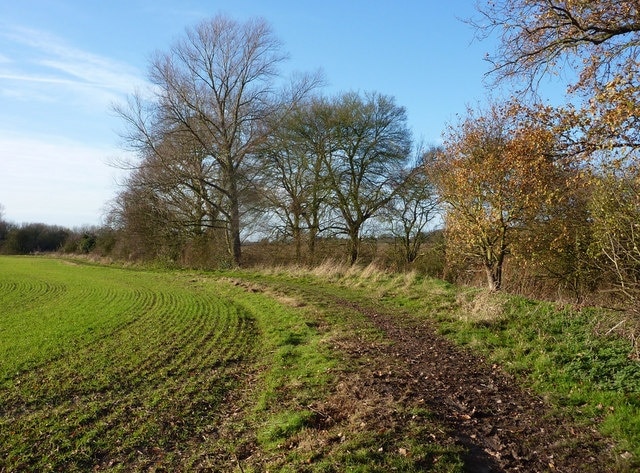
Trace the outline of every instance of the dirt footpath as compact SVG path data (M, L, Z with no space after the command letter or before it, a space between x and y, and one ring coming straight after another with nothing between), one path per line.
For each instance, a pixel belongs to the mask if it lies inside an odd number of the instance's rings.
M613 464L612 445L600 436L595 427L577 427L556 413L540 398L520 388L514 379L503 372L499 366L492 366L468 351L455 346L427 325L417 326L411 317L387 314L382 310L362 306L347 300L333 302L363 314L379 329L383 331L392 343L376 345L375 349L367 349L356 342L340 347L351 356L366 356L372 373L366 382L368 388L392 397L397 403L421 401L435 415L435 419L448 429L448 434L469 453L464 458L466 472L593 472L624 471L623 466Z

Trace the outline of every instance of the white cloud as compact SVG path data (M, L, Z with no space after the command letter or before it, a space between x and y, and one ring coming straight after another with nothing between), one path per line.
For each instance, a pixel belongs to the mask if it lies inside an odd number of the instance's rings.
M106 164L112 157L112 151L105 148L91 147L81 143L50 136L28 137L0 131L0 161L2 165L0 176L0 203L4 206L6 219L17 223L29 221L63 225L72 227L87 223L99 224L105 204L115 195L116 188L115 181L120 172Z
M71 80L54 77L40 76L24 74L8 73L4 72L0 72L0 79L19 82L32 82L54 84L58 84L72 85L76 83Z
M123 173L107 165L120 153L109 144L115 139L113 117L107 112L111 103L122 100L125 94L146 86L137 69L127 64L70 45L65 40L42 31L4 24L0 21L0 101L0 200L6 219L13 222L39 222L69 226L99 223L106 203L116 194L116 180Z
M2 88L14 90L22 84L29 88L37 87L55 90L62 87L69 93L75 94L80 101L99 101L102 105L106 105L128 93L132 92L135 87L141 87L146 83L137 69L127 64L83 50L68 44L62 39L42 31L22 27L10 26L0 35L16 52L12 61L8 56L0 56L0 79L11 84ZM37 99L39 94L34 93Z

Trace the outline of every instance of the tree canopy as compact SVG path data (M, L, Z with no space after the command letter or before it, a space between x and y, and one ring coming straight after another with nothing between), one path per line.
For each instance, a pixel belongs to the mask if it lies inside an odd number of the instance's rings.
M480 263L486 272L488 286L493 290L501 289L503 267L506 256L517 250L517 245L532 234L531 230L547 210L551 201L558 198L561 190L558 177L559 165L553 158L554 138L545 128L536 125L518 104L493 104L487 111L477 112L471 109L461 122L450 127L445 137L444 147L432 164L440 197L447 204L446 233L448 237L450 257L470 263Z
M512 79L524 84L528 90L534 90L543 78L561 74L568 79L568 92L579 99L565 113L565 119L573 129L573 138L579 137L580 149L587 160L603 154L596 151L606 150L610 161L628 161L631 154L640 148L639 122L636 111L640 105L640 78L638 66L640 59L640 8L636 0L600 0L596 1L574 0L501 0L478 7L483 19L474 22L480 35L488 35L498 32L500 46L488 58L493 66L490 76L499 81Z

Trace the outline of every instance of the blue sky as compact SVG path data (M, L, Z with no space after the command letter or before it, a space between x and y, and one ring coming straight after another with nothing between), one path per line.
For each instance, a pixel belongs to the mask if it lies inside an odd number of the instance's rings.
M306 1L211 0L26 0L0 2L0 201L5 219L14 223L39 222L74 227L101 224L107 202L118 192L117 181L124 174L109 164L124 156L118 132L122 125L109 109L112 103L121 102L137 88L145 88L148 59L155 50L167 50L186 28L221 12L241 21L257 15L269 21L290 57L283 72L322 70L327 81L326 94L344 91L374 91L394 96L398 104L405 106L415 138L429 144L437 144L446 125L469 106L483 101L487 95L482 79L489 66L482 58L495 47L490 41L474 41L474 31L460 19L476 16L475 0L351 0Z

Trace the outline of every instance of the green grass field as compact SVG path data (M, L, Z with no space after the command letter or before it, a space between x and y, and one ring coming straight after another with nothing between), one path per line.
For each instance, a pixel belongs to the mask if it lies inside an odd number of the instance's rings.
M176 450L173 444L204 435L210 427L209 412L214 412L240 376L239 367L254 358L257 332L255 321L247 311L212 291L205 291L196 281L176 275L74 265L59 260L28 258L0 258L0 306L2 310L0 348L0 394L2 401L0 427L0 456L10 469L45 470L88 470L102 462L132 464L150 448L170 454Z
M55 259L1 257L0 266L0 471L86 471L96 468L143 470L156 466L171 469L202 469L207 462L231 465L233 461L231 439L218 433L225 417L234 414L232 402L243 403L242 392L254 390L250 411L267 412L279 389L285 387L292 376L309 380L309 389L323 382L323 376L304 370L323 370L332 362L314 347L314 331L298 316L267 300L220 282L215 283L193 274L120 269L73 263ZM253 422L267 439L275 427L267 415L255 414ZM283 365L305 354L305 348L314 358L313 362L285 370ZM290 417L283 410L274 413L285 427ZM211 451L224 458L207 459ZM299 386L299 396L305 396L305 386Z
M459 471L458 447L424 444L414 449L424 453L414 458L378 452L378 438L367 431L344 440L349 427L338 423L322 431L322 414L316 407L335 387L336 378L353 369L329 343L355 327L334 317L334 324L327 324L326 311L277 293L266 293L234 275L121 268L45 257L0 257L0 471L265 471L390 471L421 471L417 464L426 458L439 461L434 471ZM397 432L398 442L431 425L431 420L415 417ZM303 447L291 449L293 442ZM323 444L312 444L321 437Z

